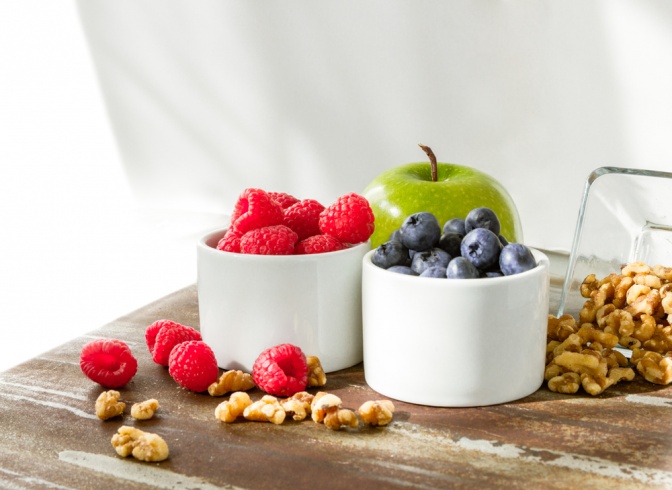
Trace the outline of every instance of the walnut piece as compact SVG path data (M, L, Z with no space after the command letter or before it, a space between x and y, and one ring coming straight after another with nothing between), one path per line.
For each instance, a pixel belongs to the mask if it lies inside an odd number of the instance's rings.
M276 397L269 395L264 395L261 399L251 404L244 409L243 414L244 418L255 421L267 421L276 424L282 424L286 416L286 413Z
M208 388L208 393L212 396L222 396L227 393L231 392L246 391L255 387L255 384L252 378L252 375L239 370L230 370L222 373L216 382L212 383Z
M628 276L633 277L638 274L648 274L651 272L651 268L645 263L640 261L635 261L637 262L632 262L623 266L621 271L624 276Z
M228 400L221 403L215 408L215 417L223 422L230 423L234 421L239 417L243 415L245 409L252 404L252 401L247 393L243 391L239 391L232 393Z
M98 397L95 404L95 412L99 419L104 420L110 419L110 418L122 415L126 407L124 402L119 401L120 393L114 390L109 390L101 393Z
M566 394L572 394L577 393L581 385L581 376L577 373L568 372L551 377L548 381L548 387L551 391Z
M325 426L332 430L338 430L344 427L357 428L359 425L359 421L356 414L351 410L337 407L333 407L326 410L324 421L323 420Z
M648 381L655 384L666 385L672 383L672 352L669 352L664 356L656 352L644 352L639 359L636 366L639 373Z
M576 321L570 314L564 314L557 318L550 314L548 318L547 335L550 339L562 342L570 335L578 330L578 326Z
M339 408L342 403L341 399L337 396L326 392L318 392L314 397L311 406L311 417L314 422L319 423L323 422L328 410L334 408Z
M123 426L118 429L117 433L113 435L111 442L117 454L123 457L127 457L131 455L136 459L147 462L158 462L167 459L169 455L169 448L165 441L157 434L146 432L136 428L128 426Z
M388 424L391 422L395 408L393 402L390 400L376 400L364 402L357 411L362 421L367 424L373 426L383 426Z
M151 419L154 415L159 406L158 400L154 399L150 399L145 401L136 403L132 405L131 410L131 416L136 419L141 420L146 420Z
M312 387L318 387L326 385L327 378L320 361L318 357L314 356L308 356L306 360L308 367L308 377L307 386Z
M287 414L292 414L293 420L298 421L304 420L311 412L311 404L314 398L314 395L304 391L293 394L292 396L281 401L281 405Z
M623 380L632 381L636 375L631 368L616 367L609 370L607 376L592 376L587 373L581 374L581 384L586 392L594 396L602 393L609 387Z

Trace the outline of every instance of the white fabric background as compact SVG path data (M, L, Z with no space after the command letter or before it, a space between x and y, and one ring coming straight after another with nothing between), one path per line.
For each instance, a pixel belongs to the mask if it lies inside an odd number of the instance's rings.
M672 170L672 4L664 0L546 1L316 1L186 0L6 0L0 4L0 296L0 370L195 281L194 241L203 231L219 225L242 188L255 185L328 201L345 192L361 190L375 175L393 165L425 159L416 144L430 144L441 160L470 165L490 173L507 186L519 206L527 243L546 248L569 249L583 184L591 169L606 165Z
M527 242L546 248L569 248L583 183L592 169L605 165L672 169L672 91L672 3L660 1L528 1L348 0L335 2L236 0L173 1L149 0L120 1L82 0L79 4L121 152L135 192L177 208L226 209L244 186L261 186L327 200L347 191L358 191L385 168L425 158L416 143L430 144L440 159L477 167L502 181L517 201Z

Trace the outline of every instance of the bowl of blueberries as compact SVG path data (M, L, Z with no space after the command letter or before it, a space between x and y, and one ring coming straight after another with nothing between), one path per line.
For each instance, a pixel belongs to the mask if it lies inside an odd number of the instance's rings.
M490 208L475 208L464 218L454 218L442 224L430 213L423 212L410 214L388 240L366 254L363 259L362 281L364 369L366 381L372 388L385 396L415 404L450 407L481 406L510 402L534 393L543 383L550 284L549 260L542 252L520 243L510 242L500 234L500 225L496 214Z

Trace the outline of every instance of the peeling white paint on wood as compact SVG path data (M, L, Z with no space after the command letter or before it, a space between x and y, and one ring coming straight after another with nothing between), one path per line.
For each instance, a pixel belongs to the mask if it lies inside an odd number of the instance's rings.
M165 469L134 461L85 452L67 450L59 452L59 460L99 473L113 476L117 478L137 483L150 485L156 488L168 489L181 488L185 489L194 488L201 490L219 490L223 489L236 490L245 490L240 487L232 486L213 485L201 478L186 476Z
M25 401L58 410L66 410L80 417L95 420L99 420L97 416L93 414L85 412L74 407L60 403L54 402L47 400L40 399L0 392L0 396L17 401Z
M652 396L644 395L631 394L626 396L626 401L634 403L637 403L649 405L666 408L672 408L672 399Z

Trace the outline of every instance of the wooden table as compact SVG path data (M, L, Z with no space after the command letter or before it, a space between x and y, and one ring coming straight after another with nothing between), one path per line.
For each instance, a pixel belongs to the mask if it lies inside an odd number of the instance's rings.
M13 488L100 488L127 489L150 488L342 489L363 488L672 488L672 387L660 387L642 382L620 384L599 397L554 394L543 388L527 398L512 403L482 408L433 408L397 402L394 420L389 427L334 431L312 421L286 422L282 425L244 421L226 425L214 418L214 408L223 399L181 390L162 367L153 363L144 343L144 328L157 319L166 318L198 327L197 290L192 285L0 375L0 487ZM139 359L139 371L129 385L119 391L127 404L155 397L162 404L154 420L136 422L128 415L103 422L94 415L94 402L102 389L83 376L78 366L79 350L86 341L103 336L125 340ZM170 458L160 463L144 463L117 456L109 440L123 423L161 434L170 447ZM329 375L325 390L339 395L347 407L356 408L365 400L381 398L365 384L361 365ZM254 400L261 392L251 391Z

